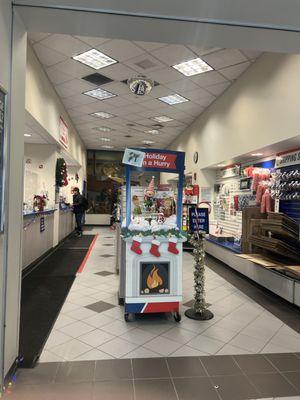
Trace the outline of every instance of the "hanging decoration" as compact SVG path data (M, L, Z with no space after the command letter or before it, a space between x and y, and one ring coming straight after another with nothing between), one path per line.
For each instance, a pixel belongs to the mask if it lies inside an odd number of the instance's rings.
M194 248L193 253L195 262L194 267L194 285L195 291L194 298L195 300L193 308L186 310L185 315L189 318L197 320L208 320L213 318L213 314L208 308L208 304L205 298L206 297L205 290L205 256L204 245L205 233L200 231L194 233L191 237L190 242Z
M68 181L67 166L65 161L63 158L59 158L57 159L56 168L56 186L61 187L66 186L68 185Z

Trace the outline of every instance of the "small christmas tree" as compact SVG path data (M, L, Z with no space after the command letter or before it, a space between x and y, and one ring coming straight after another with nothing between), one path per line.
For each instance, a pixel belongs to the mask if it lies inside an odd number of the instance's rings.
M67 168L65 160L63 158L59 158L57 159L56 168L56 186L60 187L67 186L68 184L68 179Z

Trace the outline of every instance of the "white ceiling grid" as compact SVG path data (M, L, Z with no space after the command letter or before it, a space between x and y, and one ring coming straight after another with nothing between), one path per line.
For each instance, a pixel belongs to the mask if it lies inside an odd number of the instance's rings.
M190 46L99 38L54 34L30 33L29 38L37 55L74 123L87 148L100 149L104 144L100 137L110 138L110 142L104 143L122 151L126 146L143 146L143 140L154 140L152 147L165 148L182 132L219 96L256 60L260 53L251 51L242 51L235 49L200 49ZM118 63L96 70L70 58L93 48L118 61ZM101 101L83 94L83 92L97 88L97 86L82 79L86 75L98 73L114 80L100 87L118 96ZM131 93L127 85L120 82L141 74L159 83L147 96L137 96ZM215 70L188 77L175 70L172 66L199 56ZM157 98L177 93L187 98L188 102L172 105L162 102ZM155 128L153 117L162 115L172 118L172 121L163 123L159 134L155 135L144 132ZM112 114L112 118L103 119L89 114L102 111ZM102 126L111 128L111 132L100 132L96 129Z

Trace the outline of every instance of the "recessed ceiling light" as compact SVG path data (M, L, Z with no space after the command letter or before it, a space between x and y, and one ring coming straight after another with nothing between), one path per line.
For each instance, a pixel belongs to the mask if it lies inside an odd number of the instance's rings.
M173 119L169 117L165 116L155 116L157 117L153 117L152 119L158 122L168 122L173 121Z
M105 137L101 137L100 140L104 142L109 142L112 140L109 138Z
M258 153L260 152L256 153L252 153L251 156L263 156L263 153Z
M72 56L73 59L91 67L92 68L97 70L108 66L117 63L117 61L113 59L101 52L95 49L90 50L73 57Z
M225 164L218 164L217 167L225 167L227 165Z
M160 131L155 129L151 130L148 130L143 132L148 133L154 135L156 135L160 133Z
M109 132L113 130L112 128L104 126L100 126L102 127L95 127L91 129L102 132Z
M95 112L90 114L90 115L101 118L106 119L114 117L115 116L109 113L105 112L100 111L102 112Z
M178 94L172 94L174 95L163 96L165 97L160 97L159 100L170 105L172 105L186 102L190 101L188 99Z
M23 135L26 137L31 137L33 135L26 133Z
M103 100L117 96L116 94L110 92L100 88L98 88L96 89L90 90L86 92L82 93L85 95L101 100Z
M154 141L146 140L144 140L141 142L147 145L150 145L154 143Z
M181 73L186 76L191 76L207 72L213 70L213 68L200 58L196 58L191 60L177 64L173 66L172 67L177 70Z
M103 145L100 147L107 149L111 149L115 146L107 145Z
M128 138L132 138L134 136L130 135L125 135L124 137Z

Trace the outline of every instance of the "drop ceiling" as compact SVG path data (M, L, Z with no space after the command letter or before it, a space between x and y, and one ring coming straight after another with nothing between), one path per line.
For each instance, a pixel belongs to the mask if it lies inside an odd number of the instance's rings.
M260 53L253 51L214 48L202 49L191 46L133 41L102 38L38 33L29 33L29 38L34 50L81 137L88 149L103 149L122 150L127 146L145 147L144 141L152 141L151 147L165 148L180 134L256 60ZM96 70L71 58L91 49L95 49L117 61L115 64ZM172 66L192 59L200 57L215 70L188 77L176 70ZM126 80L140 74L144 75L156 82L151 92L143 97L132 94L126 84ZM82 93L100 88L116 96L103 100L98 100ZM189 100L180 104L168 105L158 98L178 94ZM88 76L97 73L102 75L98 84L86 80ZM112 118L100 118L90 114L101 112L112 114ZM154 117L165 116L173 120L159 124ZM159 130L155 134L146 132Z

